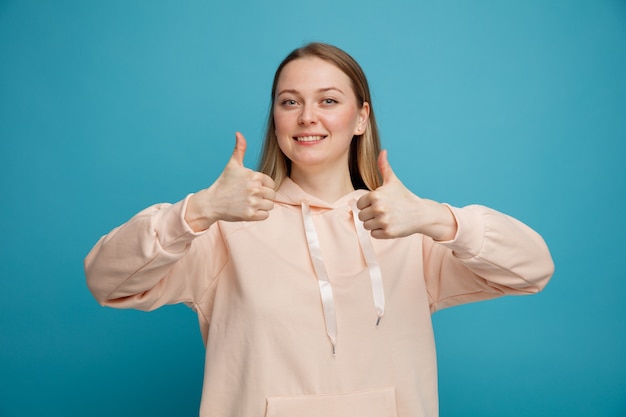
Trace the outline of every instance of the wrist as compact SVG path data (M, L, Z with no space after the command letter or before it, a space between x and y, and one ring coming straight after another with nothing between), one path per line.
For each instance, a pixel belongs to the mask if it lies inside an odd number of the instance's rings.
M209 217L206 213L205 205L201 203L202 197L202 193L207 190L204 190L190 196L184 216L184 220L193 231L197 233L207 229L215 222L210 215Z
M454 239L457 233L458 226L455 217L450 208L446 205L432 201L433 209L433 222L429 231L429 236L436 241L449 241Z

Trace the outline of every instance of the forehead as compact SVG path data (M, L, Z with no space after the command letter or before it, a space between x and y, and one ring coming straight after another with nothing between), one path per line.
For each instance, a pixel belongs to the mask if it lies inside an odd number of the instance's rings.
M318 57L303 57L290 62L282 70L277 81L277 95L282 90L286 89L303 90L313 90L331 88L338 88L345 93L352 92L352 83L349 77L340 69L335 65Z

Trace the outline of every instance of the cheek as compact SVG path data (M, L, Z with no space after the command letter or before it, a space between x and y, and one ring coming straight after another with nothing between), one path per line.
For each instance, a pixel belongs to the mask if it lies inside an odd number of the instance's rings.
M332 127L338 130L353 130L356 123L356 116L355 112L351 111L344 112L338 113L329 116L326 121L327 125Z
M288 128L292 123L288 115L282 112L280 112L274 111L273 116L277 135L281 132L285 132Z
M291 131L289 127L290 123L288 122L286 117L274 113L274 119L275 133L277 144L284 154L286 145L291 142L290 137L290 131Z

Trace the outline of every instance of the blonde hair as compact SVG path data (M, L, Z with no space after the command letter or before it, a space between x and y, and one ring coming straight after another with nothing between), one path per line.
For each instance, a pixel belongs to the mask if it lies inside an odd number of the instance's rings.
M352 184L355 189L365 189L374 190L383 183L376 162L381 149L380 140L367 79L359 64L348 54L335 46L321 43L310 43L291 52L280 64L275 73L271 93L271 102L262 153L259 165L259 171L269 175L275 182L277 189L284 179L290 175L291 162L279 148L275 132L276 128L273 115L277 82L284 67L289 63L295 60L306 57L317 57L334 65L347 75L351 80L353 91L360 106L367 102L370 107L368 122L363 134L354 136L350 146L349 167Z

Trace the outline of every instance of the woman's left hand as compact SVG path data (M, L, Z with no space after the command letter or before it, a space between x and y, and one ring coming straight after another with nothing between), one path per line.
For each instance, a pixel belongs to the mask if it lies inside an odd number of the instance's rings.
M357 206L360 210L359 217L363 223L366 230L370 230L373 237L383 239L403 237L416 233L421 233L439 241L452 240L456 234L457 228L456 221L449 208L437 202L421 198L411 192L395 175L387 159L387 151L383 149L378 158L378 167L384 183L379 188L364 195L357 202Z

